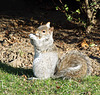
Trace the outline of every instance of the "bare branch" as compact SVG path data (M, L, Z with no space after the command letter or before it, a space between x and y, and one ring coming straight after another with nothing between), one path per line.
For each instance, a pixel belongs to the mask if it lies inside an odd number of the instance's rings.
M89 6L89 0L85 0L86 8L86 10L89 21L91 21L92 17L92 13Z

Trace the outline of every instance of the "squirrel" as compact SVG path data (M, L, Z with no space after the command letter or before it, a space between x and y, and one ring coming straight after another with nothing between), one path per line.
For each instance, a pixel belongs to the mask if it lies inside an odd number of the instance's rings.
M53 35L54 27L50 27L50 22L49 22L44 25L39 26L36 30L34 34L31 34L29 35L31 44L34 46L35 56L34 54L33 68L33 72L35 76L36 79L40 79L57 78L67 78L67 79L71 78L75 79L78 78L82 78L88 75L91 75L92 71L91 62L88 56L76 50L71 50L61 56L61 58L59 58L57 48L54 43Z

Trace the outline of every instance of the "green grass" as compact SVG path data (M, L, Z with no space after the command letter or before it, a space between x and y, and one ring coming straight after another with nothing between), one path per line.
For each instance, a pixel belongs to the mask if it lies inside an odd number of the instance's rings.
M7 64L0 63L0 95L100 95L100 77L98 76L90 76L81 80L66 80L58 79L52 80L54 79L40 80L27 80L23 77L21 76L23 75L27 75L25 76L29 77L33 75L32 70L19 69L13 68L9 66L5 65Z

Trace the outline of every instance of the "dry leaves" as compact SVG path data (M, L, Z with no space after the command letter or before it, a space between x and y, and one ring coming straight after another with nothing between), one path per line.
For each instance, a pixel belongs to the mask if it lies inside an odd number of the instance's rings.
M84 39L81 44L81 47L85 49L87 49L89 46L86 41L86 39Z
M26 75L22 75L23 78L27 79L27 76Z

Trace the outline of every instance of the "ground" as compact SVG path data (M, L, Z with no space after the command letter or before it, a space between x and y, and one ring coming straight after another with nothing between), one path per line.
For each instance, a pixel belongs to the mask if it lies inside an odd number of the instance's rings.
M0 61L3 63L5 63L14 67L18 67L28 69L32 68L32 64L34 56L34 49L32 45L30 43L29 36L28 36L29 34L34 32L35 30L39 25L47 23L49 21L51 22L51 26L52 26L55 28L54 33L54 42L59 50L59 52L63 53L69 50L76 49L88 55L90 58L92 62L93 71L92 75L96 75L100 76L100 29L95 29L88 34L86 34L86 31L83 31L82 27L79 26L74 24L67 21L66 18L63 13L60 12L55 10L56 9L50 9L39 6L40 7L33 6L33 8L27 8L24 10L14 10L0 11L0 56Z

